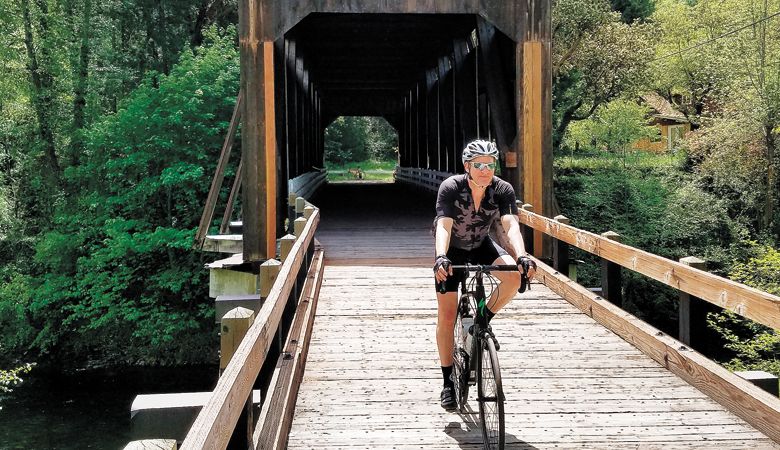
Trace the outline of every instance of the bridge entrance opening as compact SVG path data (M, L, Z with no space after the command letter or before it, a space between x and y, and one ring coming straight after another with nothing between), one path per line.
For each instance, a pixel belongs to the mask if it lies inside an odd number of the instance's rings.
M398 163L398 133L384 118L378 117L350 116L342 116L333 121L324 131L324 161L327 172L327 178L329 182L369 180L374 181L393 181L392 173Z

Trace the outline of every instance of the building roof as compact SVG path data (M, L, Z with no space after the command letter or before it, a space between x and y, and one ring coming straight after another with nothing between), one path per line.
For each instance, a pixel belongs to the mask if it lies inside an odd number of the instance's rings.
M666 99L654 92L650 92L642 95L640 97L644 102L648 106L652 109L651 115L654 117L686 123L690 121L678 110L669 102Z

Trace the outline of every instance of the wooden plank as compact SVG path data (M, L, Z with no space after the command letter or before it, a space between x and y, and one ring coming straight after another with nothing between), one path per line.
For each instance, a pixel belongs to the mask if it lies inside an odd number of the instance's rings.
M651 278L655 280L775 329L780 329L780 297L763 292L747 286L621 243L609 240L590 232L557 222L537 214L526 211L519 211L519 221L553 237Z
M776 441L780 443L780 399L772 396L688 348L678 341L667 336L570 280L540 261L536 261L538 265L537 279L541 279L546 285L590 316L694 386Z
M324 253L320 249L315 252L312 263L286 344L284 353L280 355L274 377L267 391L266 398L253 438L255 447L265 449L284 448L291 424L299 387L305 368L319 292L322 282Z
M239 417L245 401L248 397L272 342L273 337L296 279L294 275L300 268L319 221L319 211L315 211L307 223L301 238L296 241L291 252L295 256L287 258L282 265L278 278L261 309L233 357L220 378L209 401L201 411L182 445L181 449L225 448Z

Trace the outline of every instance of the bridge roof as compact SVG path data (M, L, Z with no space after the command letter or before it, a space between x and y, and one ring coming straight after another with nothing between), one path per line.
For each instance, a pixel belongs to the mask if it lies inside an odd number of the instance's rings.
M437 68L439 57L452 53L452 40L469 38L476 25L476 16L464 14L340 14L316 13L308 16L288 33L298 47L296 51L305 58L312 80L322 96L324 113L329 117L384 115L401 113L403 105L403 97L419 81L424 80L426 70Z

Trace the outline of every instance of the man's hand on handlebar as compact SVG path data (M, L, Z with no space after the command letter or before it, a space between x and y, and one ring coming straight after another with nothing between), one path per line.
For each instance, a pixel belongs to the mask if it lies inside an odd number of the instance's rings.
M530 281L535 275L537 266L535 262L531 258L524 256L520 256L517 261L518 269L521 273L521 285L518 291L522 294L526 289L530 288Z
M437 282L442 282L446 281L447 277L453 274L452 269L452 264L446 255L437 255L433 269L435 276Z

